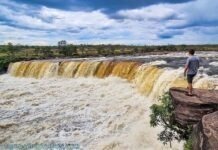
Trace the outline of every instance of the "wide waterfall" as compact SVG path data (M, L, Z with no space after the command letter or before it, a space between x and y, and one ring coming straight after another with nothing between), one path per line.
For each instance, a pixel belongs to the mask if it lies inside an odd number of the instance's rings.
M150 127L149 121L150 107L153 103L158 103L157 99L171 87L185 87L187 86L183 73L183 68L175 67L174 58L170 59L173 56L166 56L166 59L154 56L150 56L141 60L140 56L137 59L125 57L111 58L76 59L54 60L46 60L26 61L11 63L8 68L8 74L0 75L0 115L0 135L0 144L14 143L18 144L37 143L68 143L79 144L82 149L100 150L121 149L136 149L140 150L149 149L166 150L170 149L179 150L183 150L183 143L172 142L172 148L157 141L157 135L162 129L161 127L155 128ZM217 58L212 58L208 64L213 64L212 66L205 66L205 70L209 73L199 73L194 80L194 88L217 89L217 70L213 65ZM177 63L180 63L181 58L177 58Z
M183 75L183 69L178 69L160 68L152 64L145 64L134 61L95 61L87 60L85 61L63 61L59 62L45 61L30 61L18 62L10 64L8 71L9 74L16 77L30 77L38 79L40 78L59 77L71 78L86 77L92 77L103 78L111 76L119 77L125 79L130 82L135 84L139 92L148 97L155 99L159 97L171 87L186 87L187 84ZM213 84L213 80L207 77L197 77L194 82L194 87L197 88L213 89L217 87Z

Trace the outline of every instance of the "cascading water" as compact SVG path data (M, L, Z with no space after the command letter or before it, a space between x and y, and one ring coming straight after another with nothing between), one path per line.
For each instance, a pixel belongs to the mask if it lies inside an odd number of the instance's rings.
M165 92L172 86L183 87L187 87L186 82L183 76L183 69L179 68L175 69L167 67L160 67L157 65L168 64L164 61L155 61L152 63L140 63L139 61L121 60L109 60L83 60L43 61L28 61L11 63L8 70L8 74L0 76L0 114L1 112L0 121L0 143L4 144L15 143L19 144L36 143L65 143L78 144L84 149L119 149L143 149L170 149L169 145L163 145L157 139L157 135L162 128L151 128L149 124L149 116L150 112L149 107ZM209 89L217 88L214 78L207 76L199 76L194 79L194 87ZM182 143L178 143L174 142L172 149L182 149Z
M153 99L155 99L159 97L171 87L186 87L187 83L182 75L183 71L182 69L175 69L159 68L150 64L143 64L138 62L130 61L119 62L109 61L70 61L56 62L42 61L44 62L37 61L32 62L19 62L11 64L8 71L12 76L19 77L31 77L36 78L61 77L75 78L82 77L93 77L104 78L110 76L114 76L126 79L131 82L135 84L140 93ZM205 77L203 78L198 78L195 80L194 87L197 88L212 89L216 88L212 81L209 78Z

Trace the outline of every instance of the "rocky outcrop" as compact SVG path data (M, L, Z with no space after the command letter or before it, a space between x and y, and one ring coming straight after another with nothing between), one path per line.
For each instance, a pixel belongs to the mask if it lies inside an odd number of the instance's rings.
M201 121L196 125L194 126L193 135L193 150L218 150L218 111L215 112L204 116L203 115L202 121Z
M218 150L218 111L214 112L214 113L203 116L201 124L202 129L203 133L202 132L203 138L202 136L201 142L203 143L204 149L208 149L207 150L214 148L212 149L216 150L214 149Z
M218 90L211 90L195 89L194 92L194 96L188 96L186 95L187 91L187 89L181 88L171 88L170 90L170 94L172 98L174 107L175 108L174 111L175 120L180 124L184 126L189 125L197 124L202 118L205 115L213 112L218 111Z
M209 90L195 89L194 92L194 96L186 96L187 90L183 88L171 88L170 91L170 95L172 99L174 107L174 111L173 114L175 121L181 125L182 126L193 125L193 149L196 150L218 150L218 90Z

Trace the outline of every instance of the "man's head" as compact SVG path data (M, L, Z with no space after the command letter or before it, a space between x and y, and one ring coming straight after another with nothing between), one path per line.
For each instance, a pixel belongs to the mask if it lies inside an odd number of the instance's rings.
M190 55L194 55L195 54L195 50L194 49L190 49L189 52Z

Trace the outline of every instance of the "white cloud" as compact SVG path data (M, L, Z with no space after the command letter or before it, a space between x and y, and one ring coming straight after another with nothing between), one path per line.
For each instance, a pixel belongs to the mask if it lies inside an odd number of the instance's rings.
M9 42L11 42L15 44L29 44L33 45L35 43L40 43L37 41L43 41L47 43L48 44L52 44L49 41L47 33L44 31L35 31L23 29L18 28L0 24L0 34L1 32L0 39L0 43L5 44Z
M115 14L122 18L120 19L112 18L100 10L88 11L68 11L45 7L37 7L26 5L21 5L17 3L6 0L0 2L0 8L1 12L0 17L7 19L0 22L0 43L7 41L14 41L18 43L33 44L41 43L56 44L57 41L63 39L77 43L105 43L138 44L166 44L171 43L175 44L192 43L211 43L218 41L217 28L214 27L212 23L216 21L218 22L218 17L215 10L218 8L218 2L209 3L205 0L199 0L187 3L179 4L160 4L136 9L124 10L119 11ZM202 23L211 23L207 26L200 24ZM165 39L160 37L167 37L168 34L171 38ZM198 25L197 27L192 24Z
M71 27L86 28L94 28L96 29L110 26L114 24L116 22L108 17L107 15L103 14L100 10L88 12L78 11L66 11L55 9L44 7L43 6L39 12L41 17L45 19L46 19L50 18L53 25L58 28L62 29Z
M158 5L154 5L147 7L140 8L138 9L126 10L122 10L118 12L118 15L131 19L137 19L142 20L140 19L147 20L162 20L173 17L174 15L178 15L176 11L172 8L168 6L170 5L164 4L160 4Z
M32 13L31 10L30 12L28 7L24 5L24 6L20 7L18 3L15 7L16 3L11 4L11 2L10 1L9 6L0 4L1 14L1 16L6 17L10 20L17 25L18 25L30 28L48 29L57 29L55 30L70 28L76 29L81 28L96 28L94 29L102 28L110 26L115 23L115 21L111 19L106 15L99 10L95 11L88 12L78 11L66 11L50 8L45 7L37 8L33 8ZM17 8L15 10L10 8L10 6L12 6Z

